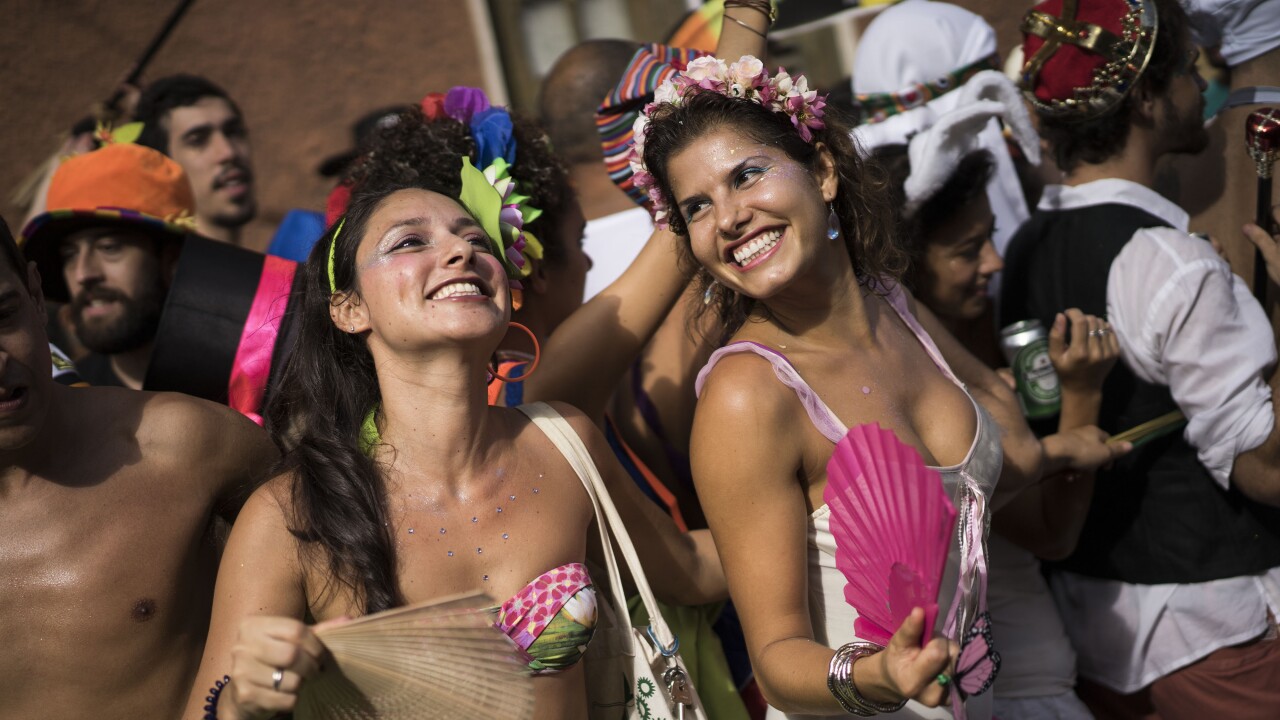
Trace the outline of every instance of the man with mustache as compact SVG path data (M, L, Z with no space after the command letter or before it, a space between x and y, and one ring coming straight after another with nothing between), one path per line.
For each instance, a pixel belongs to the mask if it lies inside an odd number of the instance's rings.
M42 286L53 285L23 258L7 225L0 219L0 529L0 720L39 718L177 718L195 677L207 632L221 540L242 503L276 460L276 452L265 432L231 408L178 394L137 392L116 388L68 388L51 377Z
M110 385L141 389L150 362L152 347L184 236L194 223L194 199L185 173L174 161L153 150L139 145L120 143L68 159L54 175L48 192L47 211L33 219L23 231L26 256L37 264L43 278L45 296L59 302L69 302L75 334L91 354L77 363L82 377L92 385Z
M248 132L240 110L225 91L205 78L181 74L159 79L149 84L140 96L134 119L145 124L138 142L167 155L182 167L190 181L195 200L196 229L202 236L237 245L241 243L241 228L254 218L257 208Z

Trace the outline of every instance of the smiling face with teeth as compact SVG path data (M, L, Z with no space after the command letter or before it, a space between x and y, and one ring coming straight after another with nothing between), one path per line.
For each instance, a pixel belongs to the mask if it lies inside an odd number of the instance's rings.
M706 133L671 156L668 167L675 207L685 223L694 256L723 286L751 298L768 299L814 273L829 274L833 266L850 266L844 244L827 239L829 204L836 196L837 178L830 154L822 147L818 154L818 169L809 169L778 148L757 142L726 125Z
M24 448L36 440L45 423L52 380L49 370L51 363L48 341L44 330L45 310L38 274L31 266L21 276L8 259L0 259L0 453ZM0 231L8 230L0 225Z
M370 216L356 254L357 301L333 307L334 322L342 331L368 332L371 352L377 347L415 350L444 341L484 340L496 347L505 332L510 313L510 295L506 275L491 242L478 223L457 202L439 193L418 189L404 189L387 196Z

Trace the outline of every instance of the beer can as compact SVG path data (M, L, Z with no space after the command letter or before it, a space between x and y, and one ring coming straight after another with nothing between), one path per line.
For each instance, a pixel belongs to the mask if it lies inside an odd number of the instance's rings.
M1030 419L1040 419L1054 416L1061 411L1061 391L1058 377L1050 359L1047 334L1043 325L1039 320L1031 319L1015 323L1004 328L1001 333L1001 347L1015 377L1017 394L1025 416Z

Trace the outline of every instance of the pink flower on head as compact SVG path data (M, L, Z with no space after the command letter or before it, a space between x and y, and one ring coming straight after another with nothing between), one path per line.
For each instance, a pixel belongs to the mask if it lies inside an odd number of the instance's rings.
M826 100L810 89L803 75L792 77L782 68L770 79L760 59L746 55L730 65L713 56L702 56L690 62L687 67L655 90L654 101L648 104L633 126L634 145L628 159L635 187L645 192L651 205L657 227L666 229L671 211L653 176L644 164L644 147L648 130L648 116L661 104L679 105L693 93L709 91L756 102L771 111L785 114L802 139L807 142L814 141L813 131L825 128L822 119Z
M713 56L707 55L692 60L686 69L678 78L683 78L686 87L694 86L707 90L719 92L725 87L727 68L723 61Z

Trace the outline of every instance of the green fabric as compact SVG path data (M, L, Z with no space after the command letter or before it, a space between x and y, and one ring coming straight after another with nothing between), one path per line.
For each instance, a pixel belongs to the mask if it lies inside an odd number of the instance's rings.
M672 606L659 602L659 608L663 617L680 642L679 653L688 674L703 704L707 718L711 720L750 720L745 706L735 686L719 639L712 627L723 608L723 602L697 606ZM628 598L628 606L633 626L643 629L648 623L648 614L639 596Z
M595 627L586 627L571 618L562 608L526 651L532 658L528 665L529 669L536 673L548 671L561 671L569 668L579 661L594 633ZM591 592L589 587L582 591Z

